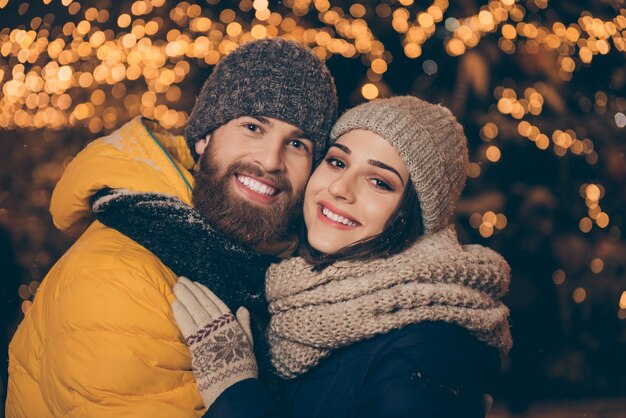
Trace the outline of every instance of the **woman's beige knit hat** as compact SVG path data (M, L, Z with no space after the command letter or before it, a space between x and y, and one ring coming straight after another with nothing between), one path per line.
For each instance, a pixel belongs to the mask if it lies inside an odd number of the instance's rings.
M331 131L331 143L343 134L356 129L369 130L382 136L395 147L406 164L419 199L425 234L432 233L440 230L451 223L455 207L465 183L468 163L467 141L462 128L449 109L441 105L432 104L412 96L400 96L387 99L379 99L359 105L349 110L341 116Z

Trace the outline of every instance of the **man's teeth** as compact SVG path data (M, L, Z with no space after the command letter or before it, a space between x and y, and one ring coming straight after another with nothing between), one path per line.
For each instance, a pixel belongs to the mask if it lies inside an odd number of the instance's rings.
M272 196L277 193L277 189L262 183L253 179L249 177L239 175L237 178L239 182L248 188L258 193L267 195L268 196Z
M323 207L322 211L323 215L332 220L336 222L341 223L348 226L357 226L357 224L356 223L345 218L332 212L328 209L324 207Z

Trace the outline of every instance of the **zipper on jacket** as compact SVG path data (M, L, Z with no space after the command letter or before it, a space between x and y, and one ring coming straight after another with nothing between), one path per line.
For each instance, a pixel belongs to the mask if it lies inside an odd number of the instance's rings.
M142 120L142 124L150 136L158 146L165 155L175 169L178 173L190 191L193 189L187 180L173 160L169 154L146 125L145 125Z

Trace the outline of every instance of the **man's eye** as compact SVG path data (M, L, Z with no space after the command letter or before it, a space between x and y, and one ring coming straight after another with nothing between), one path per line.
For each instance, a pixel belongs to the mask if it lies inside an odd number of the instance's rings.
M297 140L293 140L291 141L290 142L290 146L291 144L294 148L301 149L306 149L306 145L302 142Z
M252 123L248 123L244 124L244 126L245 128L254 133L259 133L261 132L261 128L257 125Z
M334 167L342 169L346 166L344 162L335 158L327 158L326 160L327 164L328 164Z

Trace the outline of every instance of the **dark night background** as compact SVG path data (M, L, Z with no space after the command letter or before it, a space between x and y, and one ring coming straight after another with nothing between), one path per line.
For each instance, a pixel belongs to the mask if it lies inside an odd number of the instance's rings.
M473 0L402 0L349 2L320 0L167 2L163 0L114 1L0 0L0 299L1 319L0 350L6 359L6 341L30 306L38 285L52 265L74 241L53 228L48 209L51 192L70 159L90 141L140 114L158 120L165 127L181 134L197 92L219 58L243 41L262 36L285 36L304 42L325 58L336 82L341 110L377 96L410 94L449 106L464 126L470 145L470 177L458 208L458 234L464 243L480 243L501 252L512 266L512 282L507 301L515 346L504 365L492 416L556 416L626 417L626 243L623 236L626 199L626 41L626 7L623 1Z

